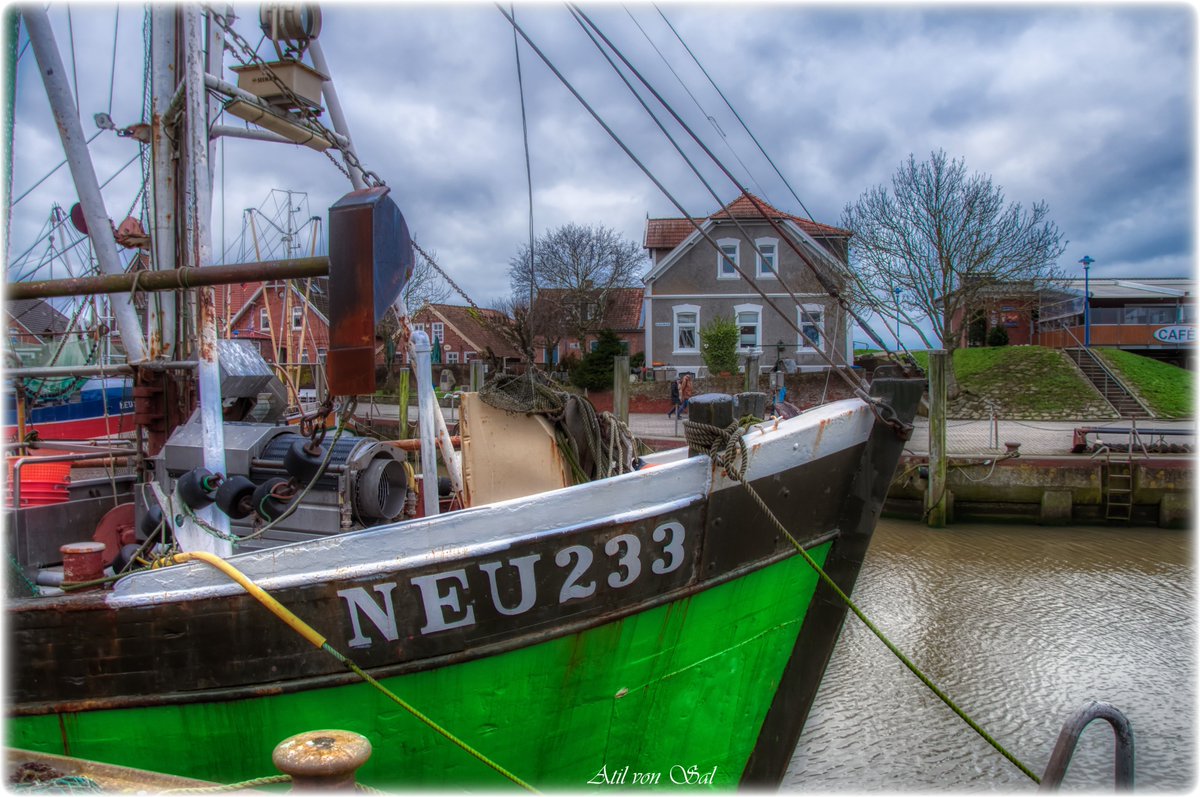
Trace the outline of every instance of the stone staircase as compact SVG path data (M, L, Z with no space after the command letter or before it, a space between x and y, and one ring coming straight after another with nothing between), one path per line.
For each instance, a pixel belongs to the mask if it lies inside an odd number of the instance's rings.
M1121 417L1130 418L1152 418L1152 414L1108 369L1091 351L1085 348L1069 348L1064 350L1067 355Z

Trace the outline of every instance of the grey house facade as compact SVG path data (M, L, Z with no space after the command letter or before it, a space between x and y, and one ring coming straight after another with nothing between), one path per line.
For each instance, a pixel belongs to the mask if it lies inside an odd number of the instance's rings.
M762 214L755 202L803 249L818 245L826 256L817 264L839 288L846 278L848 231L786 214L745 194L711 215L695 221L805 334L801 335L765 302L685 218L648 219L644 241L653 265L644 280L645 327L647 362L673 366L681 372L704 373L700 349L700 330L716 316L733 318L741 330L740 352L744 355L757 354L764 369L772 368L778 360L792 360L801 371L828 368L817 347L836 363L853 362L848 322L836 302L822 288L816 276ZM799 301L794 301L782 286L785 282Z

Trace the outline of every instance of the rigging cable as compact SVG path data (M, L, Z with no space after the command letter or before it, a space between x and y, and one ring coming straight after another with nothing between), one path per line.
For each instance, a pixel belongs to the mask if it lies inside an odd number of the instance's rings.
M785 314L768 296L706 233L706 238L726 261L767 304L797 332L800 340L808 342L816 354L832 368L838 371L840 377L857 393L862 390L864 385L860 377L857 382L847 376L825 352L820 343L804 332L803 323L793 323L789 314ZM717 202L721 202L719 196L632 85L625 77L580 19L586 19L577 8L568 6L570 11L593 43L672 144L683 159L709 191ZM776 278L797 307L802 307L800 300L776 270ZM738 219L730 213L729 218L748 241L754 241ZM750 244L761 259L764 255L756 243ZM603 38L602 34L588 19L588 24ZM636 72L622 56L622 60L630 70ZM613 45L605 39L611 49L620 56ZM699 230L699 224L689 217L693 225ZM844 355L839 355L844 362Z
M770 168L774 169L775 173L788 189L786 190L792 194L792 197L804 212L804 215L809 217L809 221L816 222L811 213L802 200L796 190L784 175L772 159L758 138L742 118L742 114L739 114L724 92L709 73L688 45L679 34L679 32L671 22L657 5L654 5L654 10L659 12L659 16L662 17L662 22L665 22L679 42L688 53L696 65L712 85L718 95L725 101L725 105L737 120L746 133L755 144L762 155L770 164ZM862 280L858 275L856 271L850 270L850 274L863 296L871 296L871 292L865 285ZM885 319L886 317L880 310L882 303L874 300L874 296L868 302L872 310ZM897 347L903 350L907 353L907 348L904 343L900 339L900 335L896 333L895 338ZM905 318L905 322L916 328L916 324L913 324L912 320L907 313L899 313Z
M741 166L746 174L762 196L766 196L766 192L745 163L734 149L727 136L712 115L708 113L671 64L664 54L633 15L627 6L623 6L624 10L647 41L659 56L668 69L672 73L699 110L716 130L729 151Z
M77 62L73 31L73 22L70 3L67 3L66 9L71 56L72 88L73 88L75 105L76 109L80 108L78 88L78 81L76 63Z
M658 6L654 4L656 10L715 90L738 121L808 218L815 223L815 219L799 197L797 192L778 167L757 138L703 65L676 29ZM855 271L850 270L850 275L864 297L872 295ZM871 300L867 300L872 310L882 318L888 317L880 311L881 303ZM907 314L898 312L911 327L916 326ZM900 349L908 352L897 333L895 337Z
M107 112L111 116L112 111L115 80L115 65L117 53L119 28L119 20L120 4L117 3L114 20L113 47L111 66L110 69L110 83Z
M745 194L764 219L810 270L824 289L879 347L888 354L892 353L873 328L867 324L840 294L836 288L810 258L766 211L760 200L749 192L692 129L590 19L585 13L572 3L568 3L588 24L665 109L741 193ZM810 235L797 225L797 229L805 240L806 245L817 257L831 263L835 270L842 271L842 265L831 257ZM793 292L784 285L788 293L794 297ZM716 243L709 238L710 242L716 247Z
M569 8L577 23L645 110L684 161L718 204L722 204L720 197L662 122L610 57L573 8ZM762 251L754 239L738 219L731 214L729 218L745 238L760 259L765 259ZM803 331L803 323L797 329L801 338L812 346L818 355L822 356L830 366L836 367L832 360L823 356L820 344ZM776 277L797 306L802 306L800 301L776 270ZM782 311L771 302L772 309L782 316ZM742 273L730 258L726 257L738 273ZM749 277L742 274L749 283ZM767 295L759 293L765 299Z
M33 185L12 201L11 205L15 207L18 203L55 173L57 170L68 162L65 158L60 162ZM90 144L104 131L98 130L89 138L85 142L85 146Z
M520 102L529 209L529 275L530 279L529 294L529 308L527 312L532 314L536 286L534 216L531 164L524 89L517 33L514 28L513 37ZM515 20L515 8L510 1L510 10Z
M816 222L812 215L799 197L797 193L767 153L765 149L733 106L684 40L662 11L656 4L652 4L664 21L705 76L745 131L756 145L760 152L771 166L810 220Z
M599 115L540 49L532 41L526 32L505 11L502 6L496 6L520 34L539 57L614 141L677 209L714 248L717 252L723 252L715 241L683 207L674 196L631 150L628 146ZM798 334L803 335L796 323L788 316L780 311L763 290L740 269L741 268L725 255L727 261L746 281ZM850 384L856 395L866 397L862 378L843 369L837 369L840 376ZM863 399L874 407L874 403L867 397ZM828 361L824 354L818 350L822 357Z

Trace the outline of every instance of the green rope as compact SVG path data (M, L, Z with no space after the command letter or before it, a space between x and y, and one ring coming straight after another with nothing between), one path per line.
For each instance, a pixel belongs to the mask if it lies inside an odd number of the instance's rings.
M451 733L387 688L351 660L332 647L322 636L259 589L261 595L251 594L277 617L320 649L324 651L428 727L473 757L513 783L533 793L541 793L535 788ZM236 577L227 570L231 570L249 583L254 583L231 566L219 569L227 576L237 581Z
M985 741L1036 783L1041 783L1041 778L1005 748L970 717L879 629L808 553L801 544L784 526L745 478L745 472L748 464L744 442L739 446L733 439L723 442L711 441L706 446L714 460L723 467L727 475L741 484L779 532L784 535L815 573L888 649L936 696ZM693 433L697 440L709 440L714 430L719 431L722 436L742 441L737 421L725 429L684 421L685 433L691 441ZM739 465L734 467L735 458Z
M163 790L161 794L197 794L230 792L256 788L260 786L291 782L291 775L276 775L257 778L236 783L204 787L188 787Z
M326 642L321 646L324 650L361 678L386 696L428 727L476 759L515 784L532 793L540 793L537 789L466 743L441 726L390 690L356 664L333 648Z

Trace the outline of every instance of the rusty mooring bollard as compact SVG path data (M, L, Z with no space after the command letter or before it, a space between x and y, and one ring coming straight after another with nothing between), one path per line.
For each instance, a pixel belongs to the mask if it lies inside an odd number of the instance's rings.
M297 734L279 743L273 753L273 763L284 774L291 776L294 790L355 790L355 772L370 758L372 747L368 739L356 733L340 730L320 730Z
M88 582L103 578L104 565L103 558L106 547L104 543L92 541L63 544L59 550L63 557L63 584L71 584Z

